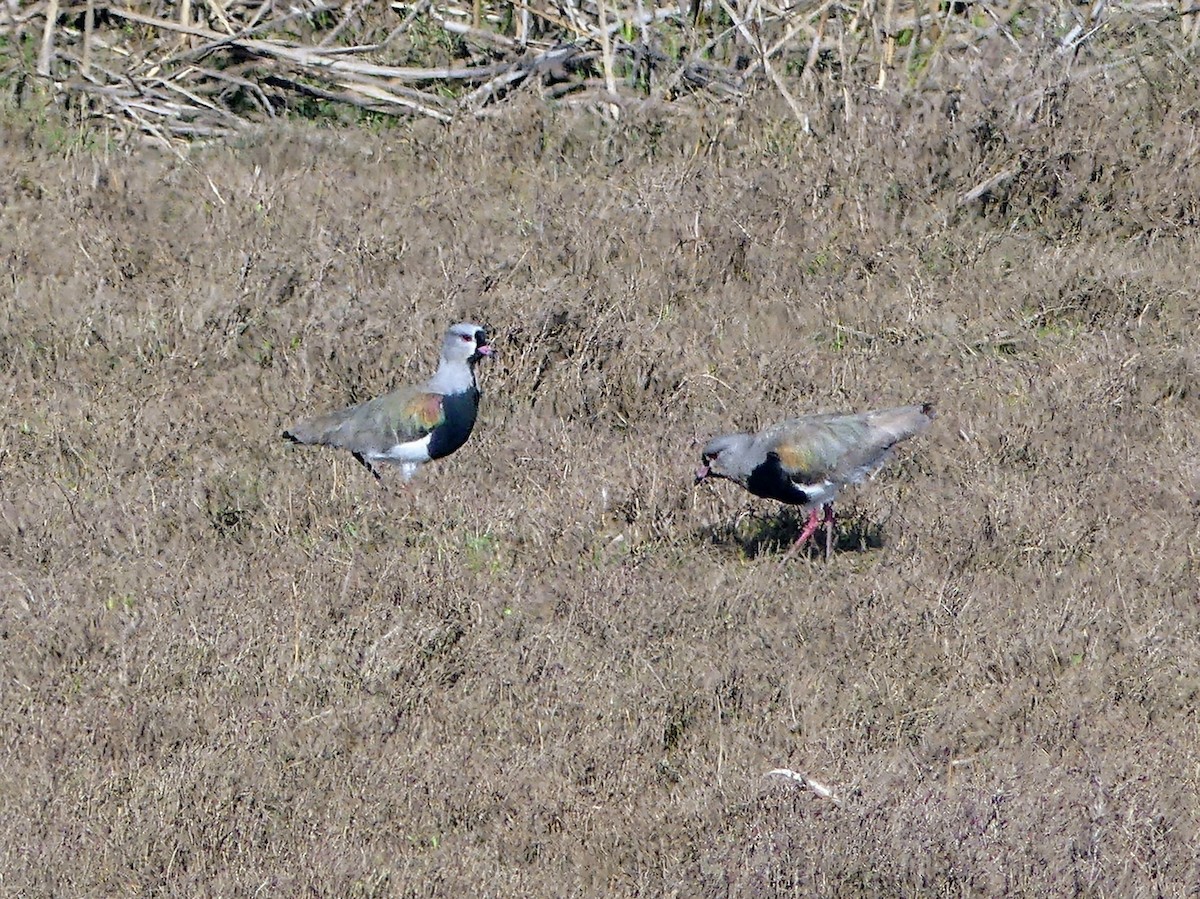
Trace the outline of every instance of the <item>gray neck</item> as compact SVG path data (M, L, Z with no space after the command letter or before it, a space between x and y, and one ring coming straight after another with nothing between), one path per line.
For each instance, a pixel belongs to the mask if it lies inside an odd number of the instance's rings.
M444 394L453 394L463 392L476 387L476 383L473 368L470 363L462 360L447 360L442 358L435 374L427 383L427 388L432 392Z

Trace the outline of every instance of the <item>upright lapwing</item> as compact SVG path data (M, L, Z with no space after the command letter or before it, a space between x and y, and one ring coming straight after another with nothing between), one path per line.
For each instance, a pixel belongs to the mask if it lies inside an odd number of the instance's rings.
M452 454L466 442L475 423L481 395L476 381L475 366L480 359L493 353L485 329L474 323L459 323L450 327L443 341L438 369L431 379L416 387L404 387L358 405L302 421L283 433L283 437L297 444L325 445L347 449L379 480L376 463L386 462L398 465L405 483L411 479L423 463Z

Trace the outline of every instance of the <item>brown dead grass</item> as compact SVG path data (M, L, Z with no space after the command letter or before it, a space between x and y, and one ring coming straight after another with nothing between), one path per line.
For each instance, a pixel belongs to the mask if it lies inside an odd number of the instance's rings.
M295 128L177 159L148 152L45 153L35 127L3 137L5 290L0 298L0 385L10 396L0 440L1 667L0 884L7 895L985 895L1184 896L1195 887L1200 745L1198 311L1196 81L1164 69L1113 89L1101 78L1068 85L1013 63L1007 78L969 83L952 97L867 95L848 124L833 98L813 97L812 136L761 105L708 117L649 111L619 126L518 103L486 128L416 124L376 136ZM930 399L942 410L937 426L843 506L847 529L834 563L775 564L796 517L730 489L691 490L698 439L800 412L862 408ZM297 414L363 398L426 372L441 328L467 315L491 324L503 355L486 372L482 423L462 452L427 469L411 496L389 497L348 456L286 447L277 432ZM793 768L839 792L841 808L764 772ZM1016 173L979 202L956 199L1006 166Z

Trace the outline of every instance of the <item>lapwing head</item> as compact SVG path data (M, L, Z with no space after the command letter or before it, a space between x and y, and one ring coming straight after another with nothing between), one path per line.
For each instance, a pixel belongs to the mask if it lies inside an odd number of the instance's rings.
M739 482L743 481L749 472L742 471L744 460L741 455L749 448L753 438L750 434L739 433L718 436L708 442L701 453L701 466L697 469L694 483L698 485L709 477L725 478Z
M485 328L475 323L464 322L453 325L449 330L444 341L442 354L445 359L452 361L463 361L474 364L482 358L493 355L493 349Z

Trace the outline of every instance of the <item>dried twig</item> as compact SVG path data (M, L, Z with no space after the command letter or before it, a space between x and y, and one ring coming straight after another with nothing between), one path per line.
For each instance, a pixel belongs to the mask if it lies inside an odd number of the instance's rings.
M326 33L318 43L319 48L328 48L333 42L348 26L351 21L357 17L370 0L359 0L353 3L336 25Z
M736 27L750 45L758 47L761 64L765 72L771 79L798 121L807 126L807 117L784 84L781 78L770 63L768 55L762 46L761 41L756 40L747 27L744 21L740 19L727 0L720 0L721 5L734 23Z
M610 94L616 95L616 87L613 69L613 48L607 23L606 5L605 0L596 0L599 10L599 36L601 47L602 65L606 86ZM620 106L611 103L608 107L609 113L614 120L620 117Z
M765 776L781 776L799 783L820 798L826 799L838 806L842 806L844 802L832 789L798 772L788 769L780 769L769 770Z
M81 66L82 71L86 74L90 68L90 63L91 45L94 28L94 0L87 0L85 15L83 55Z
M46 5L45 22L41 46L36 69L38 75L49 77L51 72L54 44L54 38L59 12L59 5L58 0L49 0Z
M584 56L575 47L570 46L553 49L521 62L487 82L463 98L461 105L465 108L476 112L489 101L501 95L507 88L531 75L545 71L561 70L568 61Z
M957 203L958 207L969 205L989 193L994 189L1012 178L1019 170L1015 167L1009 167L1000 171L981 182L958 198Z
M389 33L379 45L379 49L385 48L389 45L398 37L409 29L412 24L418 17L431 9L432 4L431 0L420 0L408 13L400 24Z

